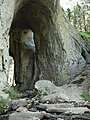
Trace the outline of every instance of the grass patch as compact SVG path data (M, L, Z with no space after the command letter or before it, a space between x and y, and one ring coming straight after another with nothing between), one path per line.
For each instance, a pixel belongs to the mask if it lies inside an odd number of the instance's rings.
M5 99L1 96L0 97L0 110L5 108L6 107L6 103L7 103Z
M90 93L83 93L82 92L81 97L85 99L83 100L90 102Z
M80 32L80 35L86 37L86 38L90 38L90 33L88 32Z
M4 88L4 90L3 91L7 94L9 94L9 97L12 99L17 99L19 95L19 92L14 88L8 85Z
M36 97L40 99L42 96L46 96L48 94L45 92L40 91L42 90L38 90L36 93Z

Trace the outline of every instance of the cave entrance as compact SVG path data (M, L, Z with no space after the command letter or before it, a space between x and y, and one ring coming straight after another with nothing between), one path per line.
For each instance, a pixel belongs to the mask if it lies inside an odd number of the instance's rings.
M40 79L50 79L50 76L52 80L54 78L54 74L51 75L50 71L52 65L48 63L52 61L47 61L46 55L48 58L49 56L51 60L53 56L50 56L50 51L52 52L53 51L48 49L51 49L49 45L50 44L51 44L52 47L52 42L50 37L50 33L47 31L50 31L49 26L51 21L51 17L49 9L44 5L43 6L42 2L30 0L31 1L26 0L28 1L21 1L24 2L20 8L16 8L15 13L11 27L10 34L10 55L13 57L14 61L14 68L15 82L18 87L22 90L25 90L33 87L34 82ZM48 40L49 38L51 43L50 43L48 44ZM51 70L53 70L52 72L53 74L54 69ZM31 40L34 39L33 41ZM16 6L18 6L17 4ZM44 61L44 65L43 63ZM47 72L44 72L45 71Z
M22 29L24 30L20 29L20 30L18 29L16 30L15 30L12 32L11 30L10 35L10 51L9 49L10 56L12 56L14 60L14 72L15 84L16 84L19 89L20 87L21 92L23 90L29 89L31 84L31 82L33 78L34 65L35 55L36 50L35 48L34 37L34 33L30 30L32 29Z
M64 20L60 7L57 0L55 3L55 1L49 2L51 1L33 0L22 0L20 4L19 4L18 0L16 6L12 24L11 26L10 35L10 53L14 60L15 65L14 68L15 80L16 84L21 90L32 89L32 87L36 81L41 80L49 80L53 81L56 85L60 85L66 83L66 80L68 76L66 71L62 69L62 67L65 61L64 61L66 57L66 52L63 48L63 40L61 36L60 26L62 29L63 27L64 29L62 20ZM34 49L31 49L29 43L30 42L27 42L28 35L30 34L30 30L32 30L34 34L34 42L35 44Z

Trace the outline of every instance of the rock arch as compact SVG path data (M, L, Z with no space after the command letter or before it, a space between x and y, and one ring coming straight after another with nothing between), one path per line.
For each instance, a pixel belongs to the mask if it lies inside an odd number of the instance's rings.
M49 2L32 0L28 1L22 2L22 5L20 9L16 8L17 12L15 13L11 29L11 33L12 35L12 31L21 31L21 33L25 30L26 29L31 29L34 33L35 43L36 49L36 53L31 53L29 57L28 57L26 61L28 61L32 59L30 64L29 61L26 68L25 68L27 72L23 71L21 67L25 66L22 61L26 59L25 55L30 53L30 50L26 52L23 58L21 57L20 52L24 51L25 52L25 48L24 50L21 47L21 43L17 43L16 48L13 49L16 54L17 55L14 55L14 58L18 59L18 61L16 61L15 69L16 77L17 84L24 85L24 83L29 83L29 88L31 85L36 80L43 79L47 79L51 80L55 82L55 84L60 85L66 83L76 75L81 72L83 67L85 66L85 62L82 56L81 55L81 47L79 44L79 39L81 39L77 33L64 17L62 11L58 2L60 2L58 0L51 2L50 0L48 1ZM19 32L17 32L18 36L22 38L21 34L20 35L19 36ZM25 76L25 79L23 79L23 72ZM25 90L27 87L28 89L27 84ZM34 58L31 57L34 56ZM31 77L30 75L31 72Z
M12 25L10 29L10 53L13 57L15 61L15 68L16 82L19 87L22 90L29 89L27 88L32 88L34 82L40 79L48 79L54 82L55 84L60 85L70 82L70 80L76 76L76 75L80 74L85 66L86 63L84 59L81 54L82 50L82 48L85 49L84 43L82 39L78 34L76 31L65 18L59 3L61 1L59 0L24 0L20 1L16 0L15 4L14 15ZM31 28L34 34L35 49L34 51L26 45L25 47L25 43L22 38L26 39L29 34ZM23 34L25 34L24 38Z

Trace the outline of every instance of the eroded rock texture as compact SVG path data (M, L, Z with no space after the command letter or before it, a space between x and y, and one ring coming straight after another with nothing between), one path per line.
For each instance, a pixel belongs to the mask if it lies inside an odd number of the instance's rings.
M14 59L15 66L14 64L15 69L14 67L15 79L16 83L21 90L25 89L29 89L33 78L34 69L34 65L35 51L35 45L33 39L33 34L31 30L16 30L18 31L14 31L11 35L10 42L10 54Z
M85 52L87 50L86 49L83 41L76 31L65 18L60 6L60 0L16 0L13 19L12 25L10 31L10 36L11 34L10 41L10 53L13 57L15 61L15 72L16 84L20 86L18 87L22 89L27 89L33 86L34 82L40 79L48 79L54 82L55 84L60 85L66 83L67 83L73 78L82 72L83 68L84 68L86 63L84 58L82 54L82 47ZM30 43L30 37L29 33L30 29L32 30L34 34L34 38L35 46L32 46L32 43Z
M9 48L9 32L13 17L14 9L15 1L13 0L14 1L8 0L4 0L6 1L0 0L0 88L3 87L3 86L7 81L9 65L9 54L8 50Z

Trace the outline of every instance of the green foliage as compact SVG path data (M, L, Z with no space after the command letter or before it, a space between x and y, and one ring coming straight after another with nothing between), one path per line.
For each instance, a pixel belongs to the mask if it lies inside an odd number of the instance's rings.
M5 108L6 106L6 101L1 95L0 97L0 110Z
M80 32L80 35L85 37L90 38L90 33L88 32Z
M14 88L9 86L8 84L4 89L4 92L7 94L9 94L9 97L12 99L17 99L19 95L19 92L15 89Z
M65 12L65 14L68 19L71 23L78 31L82 31L86 32L86 31L90 32L90 11L89 2L85 2L84 4L83 2L80 4L77 3L73 8L68 8Z
M36 94L36 97L40 99L41 97L42 96L46 96L48 94L45 92L41 92L43 91L38 90Z
M90 103L90 93L83 93L82 92L81 97L83 97L85 101L89 101Z

